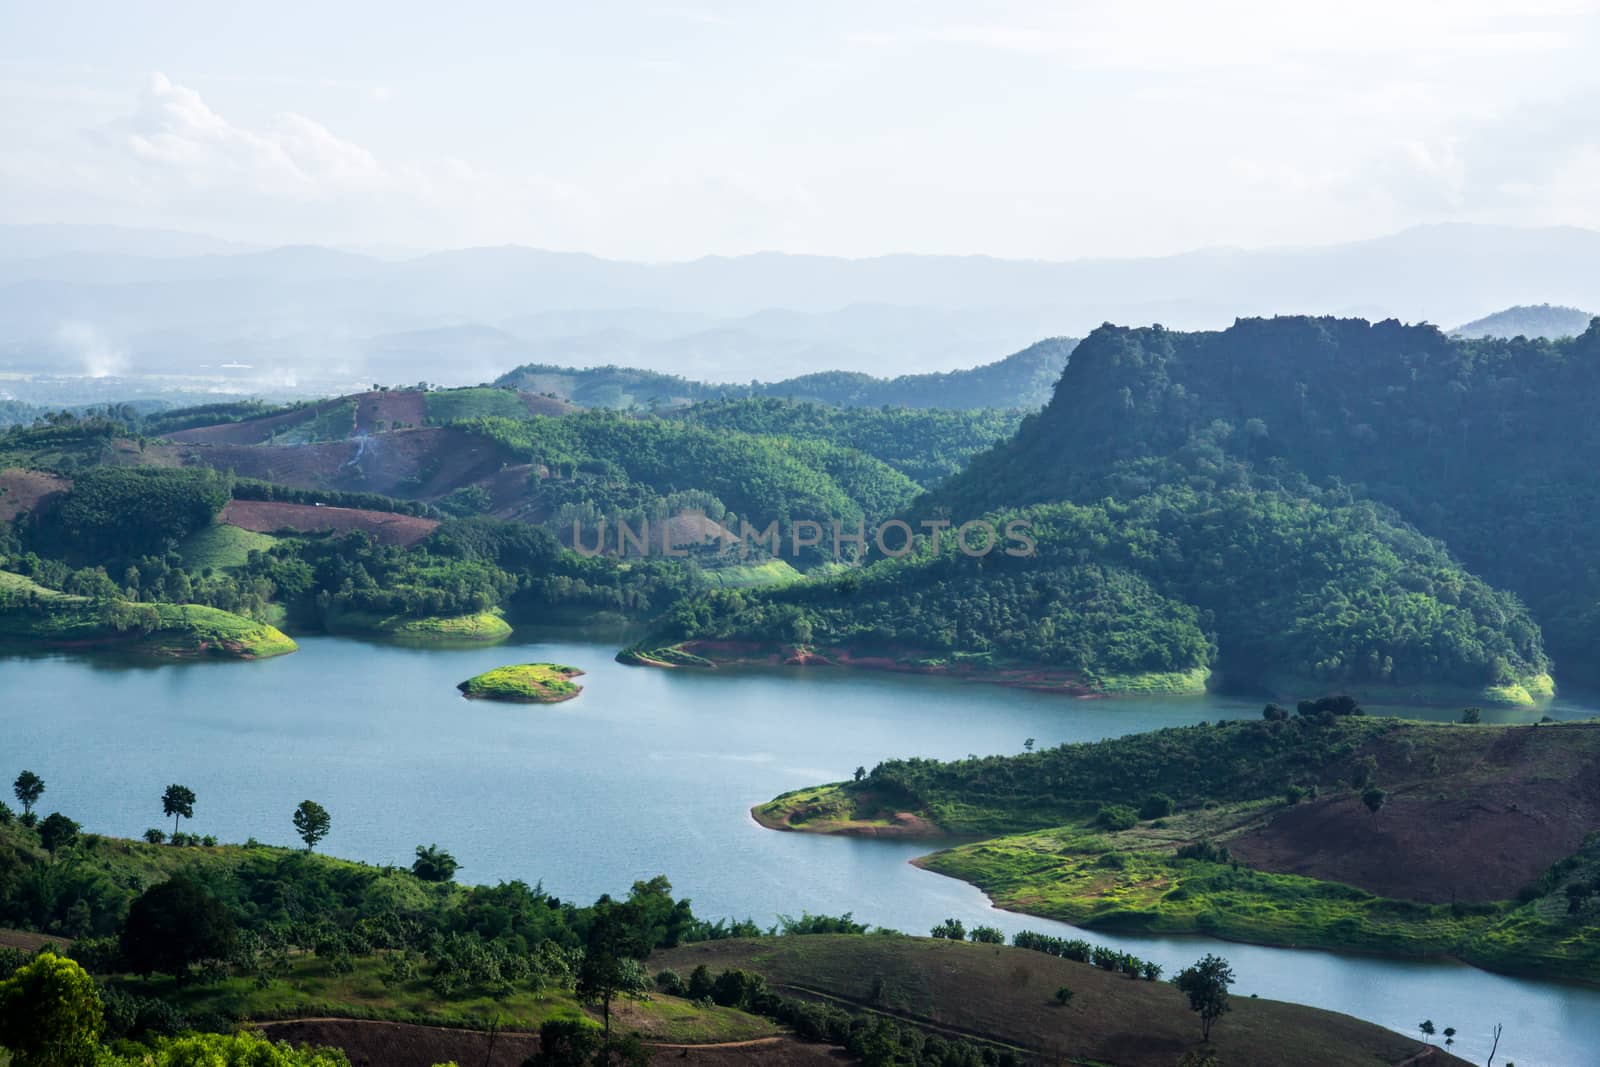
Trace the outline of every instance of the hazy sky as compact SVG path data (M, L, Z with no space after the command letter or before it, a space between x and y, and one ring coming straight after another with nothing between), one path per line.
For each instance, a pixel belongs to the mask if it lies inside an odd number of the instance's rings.
M248 241L437 246L512 242L649 260L771 249L861 255L906 251L1059 258L1172 252L1201 246L1328 242L1439 220L1600 226L1600 0L1188 0L988 4L971 2L587 3L88 3L0 0L0 222L100 222L197 230Z

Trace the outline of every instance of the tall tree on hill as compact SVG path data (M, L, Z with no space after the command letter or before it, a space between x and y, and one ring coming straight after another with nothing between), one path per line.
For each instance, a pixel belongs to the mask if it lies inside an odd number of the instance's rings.
M1231 967L1225 958L1208 954L1194 964L1180 971L1172 980L1174 985L1187 995L1192 1010L1201 1016L1203 1041L1208 1041L1212 1027L1217 1018L1230 1010L1228 988L1235 980Z
M638 962L649 953L649 947L639 936L639 922L635 907L603 896L595 904L592 922L585 941L585 954L577 975L575 990L582 1000L602 1007L604 1045L602 1062L610 1062L611 1038L611 1004L618 996L638 994L644 990L644 971Z
M24 815L30 815L33 806L42 795L46 788L43 779L30 770L23 770L14 781L14 794L23 807Z
M197 799L195 794L189 787L176 783L168 785L163 795L162 800L164 814L174 818L173 838L177 839L179 822L183 818L193 818L193 809Z
M294 828L305 844L308 852L312 851L316 843L323 839L331 828L331 817L325 808L312 800L304 800L298 806L293 816Z

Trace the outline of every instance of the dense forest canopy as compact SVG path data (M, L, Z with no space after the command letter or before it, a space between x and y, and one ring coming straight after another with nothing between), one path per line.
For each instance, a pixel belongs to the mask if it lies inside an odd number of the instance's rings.
M1546 636L1571 660L1591 662L1597 620L1594 515L1600 436L1582 413L1596 389L1600 326L1574 341L1452 341L1431 326L1301 318L1245 321L1211 335L1103 327L1078 347L1048 408L1024 420L1017 434L915 503L907 517L961 520L1023 508L1036 526L1041 552L1031 560L986 560L960 575L927 553L832 582L832 593L791 587L681 613L677 631L688 635L883 645L896 642L930 651L1015 656L1096 673L1208 666L1236 684L1400 687L1467 686L1513 700L1548 690ZM1152 637L1139 656L1116 650L1119 632L1097 620L1107 587L1128 592L1113 611ZM1059 545L1095 546L1070 566L1100 568L1091 586L1065 580ZM1155 622L1189 620L1205 641Z

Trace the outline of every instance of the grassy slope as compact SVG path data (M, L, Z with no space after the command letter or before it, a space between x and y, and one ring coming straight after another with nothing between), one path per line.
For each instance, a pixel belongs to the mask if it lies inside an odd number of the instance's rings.
M251 531L232 525L217 523L200 530L185 539L179 547L185 569L202 572L205 568L223 570L244 565L247 561L249 552L253 550L265 551L278 542L278 538L268 534Z
M894 936L813 936L698 943L655 954L648 963L654 971L670 967L683 976L702 963L714 973L729 967L749 968L786 989L806 990L970 1034L1082 1062L1113 1063L1126 1067L1172 1067L1188 1049L1199 1047L1200 1028L1181 994L1168 983L1133 980L1044 954L1009 947ZM1316 1063L1332 1067L1399 1063L1419 1049L1418 1041L1348 1017L1303 1006L1249 998L1235 993L1232 1010L1215 1027L1212 1046L1223 1064L1304 1065L1307 1049L1317 1048ZM1052 995L1063 985L1075 991L1070 1006L1055 1006ZM881 978L883 998L875 1003L871 988ZM1431 1062L1442 1065L1460 1061L1441 1058Z
M169 976L121 977L112 984L126 991L171 1001L187 1014L212 1012L228 1018L256 1020L325 1017L377 1019L482 1029L497 1022L501 1029L532 1030L551 1018L583 1019L589 1016L569 989L520 989L502 998L480 989L468 989L442 998L424 978L391 985L382 981L389 962L380 954L354 960L354 970L340 974L328 960L305 956L292 961L289 973L262 988L248 977L230 977L218 982L177 986ZM774 1034L778 1029L765 1019L723 1007L702 1008L677 998L653 995L651 1000L628 1004L621 1029L634 1029L656 1040L687 1043L749 1040Z
M243 658L263 658L295 651L296 643L272 626L220 610L199 605L139 604L126 606L141 616L139 627L120 632L103 620L98 606L87 598L46 589L19 575L0 571L0 594L34 594L43 611L14 610L0 612L0 640L36 643L51 647L114 647L131 653L175 657L213 656Z
M475 676L459 684L458 688L468 697L530 703L555 703L576 697L583 688L569 679L585 673L573 667L546 663L533 663L499 667Z
M518 395L508 390L495 388L465 388L427 393L424 398L426 414L430 420L440 423L489 416L518 419L528 417L527 409Z

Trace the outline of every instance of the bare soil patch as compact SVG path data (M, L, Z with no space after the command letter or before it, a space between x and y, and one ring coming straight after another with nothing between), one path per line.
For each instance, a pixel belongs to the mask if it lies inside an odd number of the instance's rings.
M343 1049L354 1067L426 1067L452 1061L477 1067L518 1067L539 1048L537 1034L504 1031L494 1036L492 1048L487 1032L364 1020L316 1019L261 1023L259 1028L266 1036L295 1045L331 1046ZM755 1064L767 1067L804 1067L851 1062L830 1046L807 1044L787 1036L721 1045L653 1045L655 1062L700 1064L715 1067L738 1064Z
M72 484L69 480L41 472L14 468L0 470L0 521L12 521L20 514L32 512L55 496L70 489Z
M422 427L426 416L426 403L424 393L413 390L367 392L356 396L355 431L359 434L368 434L390 428L398 421L409 427Z
M1226 842L1233 855L1255 868L1345 883L1385 896L1436 903L1509 899L1549 867L1579 849L1587 833L1600 824L1600 724L1569 724L1558 726L1504 728L1453 727L1442 748L1438 774L1429 774L1430 753L1406 746L1404 730L1362 750L1378 759L1377 783L1390 794L1381 810L1374 815L1346 785L1338 795L1285 808L1264 824Z
M427 537L439 524L437 520L378 511L265 501L233 500L222 511L220 521L248 530L265 533L288 528L300 532L325 532L344 533L357 530L370 534L382 544L409 546Z
M0 947L20 949L32 953L47 945L62 949L69 947L72 943L71 939L50 935L11 929L0 929Z
M215 444L191 447L184 456L188 462L293 487L373 492L395 496L434 499L462 486L486 479L500 471L508 457L490 440L450 428L423 428L374 434L349 440L296 446Z
M518 394L529 414L541 416L559 416L571 413L581 409L567 400L544 396L534 393L522 392Z

